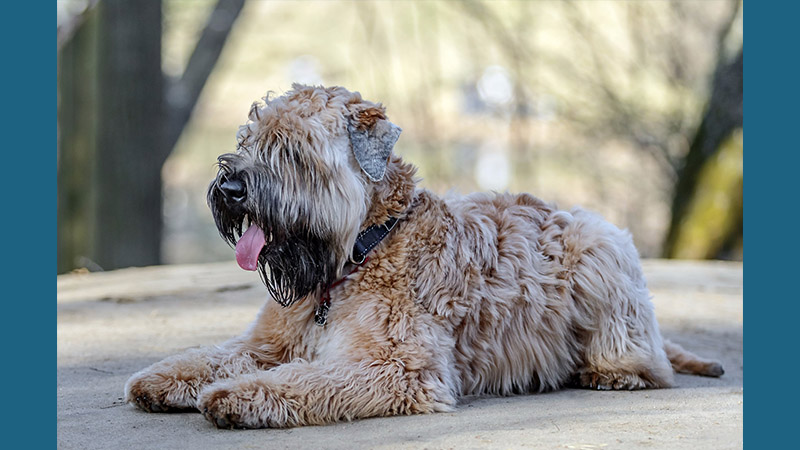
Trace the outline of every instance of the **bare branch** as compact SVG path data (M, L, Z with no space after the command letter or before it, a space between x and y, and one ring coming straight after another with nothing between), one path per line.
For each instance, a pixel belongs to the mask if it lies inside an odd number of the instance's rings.
M179 80L174 80L167 83L166 99L169 106L168 111L167 128L164 132L165 140L163 159L167 157L176 143L190 117L205 84L217 61L223 49L230 32L244 5L244 0L219 0L211 14L182 75Z

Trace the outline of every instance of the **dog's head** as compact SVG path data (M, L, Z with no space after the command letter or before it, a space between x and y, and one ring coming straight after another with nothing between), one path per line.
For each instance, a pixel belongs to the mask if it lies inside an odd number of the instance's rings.
M287 306L336 280L350 255L359 230L372 220L378 223L393 214L402 214L413 192L413 168L392 155L392 149L400 134L401 129L387 120L383 105L363 100L359 94L340 87L311 87L294 84L292 90L277 98L264 97L265 104L252 104L248 122L238 130L238 150L220 156L218 160L219 172L209 187L207 199L221 236L236 249L237 262L246 270L258 270L275 300Z

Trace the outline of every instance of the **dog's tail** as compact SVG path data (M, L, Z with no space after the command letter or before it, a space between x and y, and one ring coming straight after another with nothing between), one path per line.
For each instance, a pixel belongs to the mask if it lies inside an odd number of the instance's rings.
M668 358L675 372L713 377L718 377L724 374L724 370L721 364L717 361L702 358L695 354L686 350L679 345L666 340L664 342L664 348Z

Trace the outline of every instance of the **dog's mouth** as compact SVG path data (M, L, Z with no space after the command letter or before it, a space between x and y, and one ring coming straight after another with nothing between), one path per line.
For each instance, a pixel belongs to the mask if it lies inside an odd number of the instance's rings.
M235 254L237 262L242 269L250 271L258 271L274 300L283 306L288 306L305 297L319 288L330 284L335 274L336 260L328 240L315 234L296 229L273 234L274 228L264 228L245 216L239 229L246 229L235 243Z
M260 255L267 242L265 233L257 224L251 224L237 242L235 248L235 254L237 262L242 269L250 271L254 271L258 269L258 263Z

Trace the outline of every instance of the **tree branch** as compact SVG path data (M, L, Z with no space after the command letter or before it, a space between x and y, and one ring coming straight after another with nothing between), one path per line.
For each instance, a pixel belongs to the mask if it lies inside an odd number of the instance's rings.
M161 157L165 160L174 147L190 117L204 86L222 51L232 28L244 5L244 0L219 0L211 14L180 79L168 81L167 86L166 98L168 106L168 113L164 135L165 141Z

